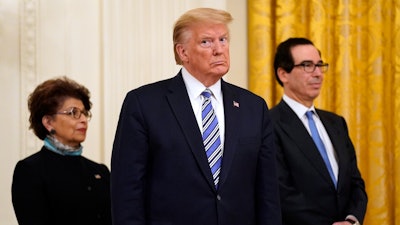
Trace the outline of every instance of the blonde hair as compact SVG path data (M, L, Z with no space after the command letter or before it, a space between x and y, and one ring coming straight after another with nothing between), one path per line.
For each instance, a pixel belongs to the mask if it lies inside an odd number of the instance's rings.
M194 24L202 22L207 22L217 24L221 23L227 25L234 19L227 11L209 8L196 8L191 10L190 10L183 14L176 22L174 26L173 33L173 47L175 58L176 64L182 65L182 62L176 50L176 46L177 44L186 42L190 37L191 34L190 27Z

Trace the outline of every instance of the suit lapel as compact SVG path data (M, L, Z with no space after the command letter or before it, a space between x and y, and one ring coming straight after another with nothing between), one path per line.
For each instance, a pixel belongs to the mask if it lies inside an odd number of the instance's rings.
M228 176L232 163L237 147L237 135L239 131L235 128L236 121L239 121L240 100L237 95L231 88L229 88L228 84L221 79L221 85L223 96L224 111L225 121L225 134L224 149L222 161L222 166L220 176L219 186L221 189Z
M172 79L169 87L169 91L170 91L167 95L167 99L175 116L185 138L193 154L202 173L209 184L213 188L215 188L213 180L207 158L205 152L201 133L198 126L187 92L181 73L180 73Z
M349 160L344 151L342 150L348 149L344 144L343 140L346 140L346 137L343 137L344 133L343 128L339 125L337 120L333 120L333 118L328 116L325 112L317 109L316 110L328 134L334 148L337 158L338 166L339 170L338 177L338 189L341 183L340 180L342 179L340 178L343 173L341 173L341 170L346 171L347 169L347 165L349 164L348 160Z
M293 140L297 147L309 161L312 166L329 182L333 184L328 171L324 162L317 148L307 130L292 109L282 100L278 105L280 113L280 122L282 129L287 135L287 136Z

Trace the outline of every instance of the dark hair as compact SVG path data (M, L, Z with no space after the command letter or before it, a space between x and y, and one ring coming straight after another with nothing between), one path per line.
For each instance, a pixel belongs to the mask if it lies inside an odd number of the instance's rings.
M283 68L286 72L290 73L292 70L294 66L294 60L291 51L292 48L298 45L312 45L314 46L313 42L305 38L301 38L295 37L297 38L290 38L283 42L278 45L275 55L274 62L274 68L275 76L278 82L282 87L284 83L280 80L277 72L279 67Z
M63 77L52 79L45 81L37 86L33 92L29 95L28 102L28 108L30 112L29 122L31 123L29 128L33 130L36 136L42 140L49 134L49 132L42 123L43 116L48 115L54 115L57 111L63 104L66 99L72 97L81 100L85 108L88 112L91 109L90 94L89 90L85 87L70 79L64 76Z

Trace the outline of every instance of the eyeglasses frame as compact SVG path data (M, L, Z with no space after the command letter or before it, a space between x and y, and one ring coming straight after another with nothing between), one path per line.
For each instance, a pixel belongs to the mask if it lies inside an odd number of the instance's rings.
M63 111L54 113L56 114L67 115L75 119L80 119L83 113L83 116L84 114L86 118L89 122L92 116L92 113L90 111L83 109L85 110L82 110L76 107L72 107L68 110ZM75 111L76 113L73 112Z
M298 64L293 65L293 67L297 67L302 66L304 71L308 73L313 73L318 66L323 73L327 71L329 67L329 65L328 63L324 63L320 62L316 64L312 63L314 62L307 61L305 61ZM306 68L310 68L309 65L313 65L313 70L311 71L307 71Z

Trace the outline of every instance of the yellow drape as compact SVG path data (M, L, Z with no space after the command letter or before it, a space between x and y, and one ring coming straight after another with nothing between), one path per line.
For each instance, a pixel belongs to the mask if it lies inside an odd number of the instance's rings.
M400 0L255 0L248 0L248 31L249 89L265 98L271 108L281 100L282 89L275 81L273 69L273 59L276 46L289 37L300 36L308 38L321 50L323 60L329 63L329 69L325 76L323 88L315 103L317 106L343 115L347 121L351 137L355 146L360 170L365 180L369 201L364 225L400 225Z

